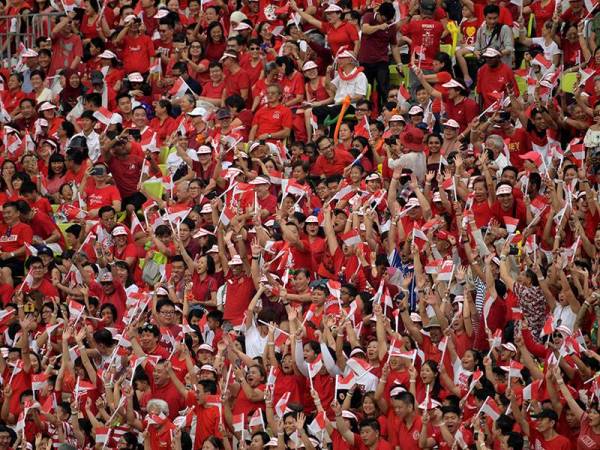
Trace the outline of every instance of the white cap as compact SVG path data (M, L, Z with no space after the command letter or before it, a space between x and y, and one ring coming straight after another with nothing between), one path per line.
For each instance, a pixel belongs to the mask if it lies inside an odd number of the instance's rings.
M186 113L190 116L195 117L202 117L206 114L206 110L205 109L200 107L196 107L191 111L188 113Z
M133 21L138 18L137 17L137 16L133 14L129 14L131 15L126 16L124 20L124 23L128 23Z
M502 347L512 352L517 352L517 350L514 344L510 343L504 343L503 342Z
M203 228L200 228L193 236L193 238L198 238L210 235L214 235L215 234Z
M259 176L249 182L248 184L255 185L270 184L270 181L263 177Z
M407 202L405 206L408 207L419 207L420 205L420 204L417 198L413 197L407 201Z
M134 72L128 75L128 80L131 82L143 82L144 80L142 75L138 72Z
M424 113L423 108L417 105L415 105L410 108L408 112L409 115L417 115L422 114Z
M211 203L205 203L202 207L202 208L200 212L201 214L212 213L212 206L209 204Z
M339 6L337 4L331 3L324 11L324 13L335 12L343 12L343 9Z
M277 447L279 446L279 442L277 438L276 437L272 437L264 446L265 447Z
M163 9L159 9L155 15L154 14L153 18L158 19L164 18L165 17L169 14L169 10L165 8L161 8Z
M238 59L237 55L234 54L229 52L224 52L220 59L219 58L219 62L223 62L226 58L232 58L237 60Z
M211 248L207 250L207 253L219 253L219 249L217 245L216 244L211 247Z
M200 367L200 371L206 370L204 371L210 371L216 373L217 373L217 371L212 365L208 364L205 364Z
M389 122L397 121L406 122L403 116L401 115L395 114L397 115L393 115L389 120Z
M447 121L443 123L443 126L453 128L460 128L460 126L458 122L453 119L448 119Z
M313 61L306 61L302 67L302 71L307 71L309 70L318 68L317 64Z
M348 50L343 50L343 51L339 53L336 55L336 59L346 58L350 58L355 59L355 55L351 52Z
M99 58L110 59L115 59L117 58L116 54L109 50L104 50L99 56Z
M36 51L32 49L26 49L21 55L21 57L37 57L38 55L37 51Z
M239 265L243 264L241 257L238 255L234 255L228 263L228 265Z
M209 147L205 145L202 145L198 148L197 153L200 154L212 154L212 149Z
M165 288L161 287L158 287L155 292L157 296L168 296L168 292Z
M111 234L114 236L119 236L123 235L127 236L128 234L127 230L122 226L118 226L113 229Z
M201 344L198 348L199 351L208 351L212 353L214 351L212 346L208 344Z
M365 178L365 182L366 181L380 180L381 178L378 173L371 173Z
M441 196L439 192L440 191L435 191L432 197L432 201L435 202L441 202Z
M394 396L406 391L406 389L405 388L401 386L398 386L390 390L390 396Z
M496 57L501 56L501 53L497 50L491 47L488 47L484 52L482 55L484 57Z
M311 215L306 218L305 223L314 223L318 224L319 221L318 220L317 216Z
M57 106L53 104L53 103L49 101L44 101L40 106L38 110L40 112L55 109L57 109Z
M270 227L274 226L275 222L273 219L270 219L264 223L265 228L266 227Z
M451 80L443 84L442 83L442 87L447 88L458 88L465 89L464 85L463 85L454 79L451 79Z
M36 122L39 126L48 127L49 125L47 120L43 118L40 118L36 120Z
M422 322L422 318L421 317L418 313L414 312L410 314L410 318L412 321L413 322Z
M248 24L245 22L240 22L234 29L234 31L241 31L249 29L252 29L252 27Z
M505 184L504 184L499 187L498 187L496 191L496 195L501 195L510 194L514 191L513 190L509 185Z
M343 410L342 413L342 418L353 419L357 421L358 421L358 419L356 415L350 411L346 410Z

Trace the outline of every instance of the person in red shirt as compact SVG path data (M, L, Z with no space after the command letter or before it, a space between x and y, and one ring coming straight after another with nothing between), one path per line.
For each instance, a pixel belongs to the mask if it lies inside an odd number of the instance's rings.
M45 278L46 273L46 269L44 266L41 258L37 256L30 256L27 261L26 266L28 273L31 277L31 281L24 281L23 284L17 287L17 291L31 292L34 291L39 292L45 298L58 298L59 294L55 286Z
M505 143L508 148L510 156L510 164L516 167L519 172L523 169L523 159L519 157L533 150L530 138L525 128L516 128L511 120L510 113L502 112L494 124L500 128L498 134L504 139Z
M519 219L517 230L523 230L527 225L527 212L526 207L522 200L514 197L513 188L507 181L503 181L498 184L496 190L496 200L491 207L492 214L499 224L503 225L505 224L504 217L509 217Z
M23 262L27 253L25 244L32 244L33 233L30 226L20 221L18 205L16 202L8 202L3 205L2 212L3 221L0 225L0 268L5 281L12 285L12 277L23 275Z
M42 212L31 208L25 201L22 200L18 202L19 212L23 221L31 227L33 235L32 243L35 244L45 245L50 244L57 244L61 246L61 248L65 248L65 242L64 237L58 226L50 217L50 216Z
M225 97L236 94L241 96L246 102L248 104L250 88L250 80L246 71L243 70L239 64L239 58L238 53L234 50L227 50L219 60L223 65L225 76Z
M223 312L223 319L235 326L241 324L247 308L255 292L257 286L252 277L245 274L242 260L239 255L233 255L229 261L224 264L229 266L229 270L225 277L226 281L225 305Z
M316 142L317 148L319 155L312 168L311 173L313 175L321 176L322 175L329 176L342 173L344 169L353 162L354 158L349 152L339 146L334 149L331 139L326 136L321 136Z
M317 28L326 34L328 44L334 57L341 49L345 48L357 54L360 47L360 42L357 28L352 24L342 20L343 9L334 3L330 3L324 11L327 22L325 23L317 19L311 15L299 9L295 1L291 1L291 8L296 12L307 22L311 25Z
M88 180L88 174L87 171L82 182L81 189L84 193L84 199L86 203L89 216L96 217L100 208L104 206L111 206L118 211L121 209L121 196L116 186L108 183L109 178L107 172L107 168L105 164L100 163L94 165L89 173L94 178L90 183Z
M487 62L479 69L477 77L477 92L482 100L482 108L486 108L503 97L504 94L508 95L511 92L517 93L519 92L515 77L511 68L505 64L501 62L501 53L494 48L488 47L482 55Z
M252 127L249 134L249 141L260 140L268 140L273 141L286 139L290 134L292 126L293 116L291 110L280 103L282 92L280 85L272 85L267 88L267 96L268 104L257 111L252 122Z
M392 450L392 445L380 436L381 430L379 422L375 419L365 419L359 423L359 433L353 433L349 427L348 423L342 417L342 410L336 402L335 411L337 430L345 441L358 450Z
M154 64L155 54L155 50L154 45L150 37L142 33L140 28L141 20L135 16L131 15L125 18L125 26L115 39L115 45L120 45L122 49L121 58L124 64L123 70L127 73L131 73L138 72L142 74L148 72L150 67Z
M408 23L402 26L401 31L403 35L411 39L411 52L421 55L419 62L419 68L425 71L433 71L433 61L439 51L442 37L445 33L445 29L441 22L434 20L432 16L435 8L435 2L431 0L423 0L420 7L421 15L421 20L412 20Z
M121 318L125 316L127 295L122 284L117 279L113 280L113 276L109 271L100 276L100 284L102 288L102 292L100 296L100 304L111 303L116 307L118 313L118 317Z
M48 76L53 76L60 70L67 68L74 69L78 68L83 56L83 47L81 37L76 32L74 22L75 13L71 12L60 20L57 25L53 28L51 33L52 45L52 52L53 56L51 60L51 64Z

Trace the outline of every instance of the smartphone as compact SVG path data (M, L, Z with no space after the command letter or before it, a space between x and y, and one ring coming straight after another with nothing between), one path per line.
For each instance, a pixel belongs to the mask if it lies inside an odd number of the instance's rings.
M138 129L129 129L128 131L129 135L133 137L134 140L138 140L138 142L141 138L141 131Z

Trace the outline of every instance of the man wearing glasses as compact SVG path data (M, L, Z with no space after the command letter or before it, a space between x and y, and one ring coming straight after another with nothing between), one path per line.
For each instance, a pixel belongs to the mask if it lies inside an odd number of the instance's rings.
M317 147L319 154L311 172L312 175L321 176L329 176L342 173L345 168L353 162L354 158L350 153L341 146L334 147L332 139L326 136L323 136L317 140Z

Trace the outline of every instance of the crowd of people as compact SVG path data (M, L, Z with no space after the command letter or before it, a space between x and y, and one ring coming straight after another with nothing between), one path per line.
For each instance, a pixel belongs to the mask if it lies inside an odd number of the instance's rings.
M600 16L591 0L343 0L320 3L312 0L60 0L7 0L0 5L0 116L2 141L0 167L0 450L27 449L211 450L252 449L411 450L415 449L600 450L600 197Z

